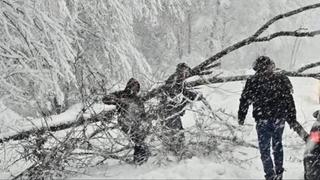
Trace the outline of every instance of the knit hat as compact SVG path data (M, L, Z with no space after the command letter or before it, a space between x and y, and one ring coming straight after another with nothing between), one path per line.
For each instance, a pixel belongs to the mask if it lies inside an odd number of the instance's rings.
M190 71L192 69L185 63L179 63L177 66L176 71L186 70L184 69L186 69Z
M265 56L260 56L260 58L259 56L253 64L253 69L258 72L266 71L270 66L273 66L274 68L275 64L269 57Z
M132 90L133 87L137 87L137 90L139 93L140 89L140 84L136 79L132 78L128 81L128 82L125 88L125 92L126 91Z

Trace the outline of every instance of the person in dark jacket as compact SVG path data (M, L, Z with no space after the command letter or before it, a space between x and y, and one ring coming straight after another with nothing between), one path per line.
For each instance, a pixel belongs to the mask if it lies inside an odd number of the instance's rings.
M320 178L320 111L318 110L313 113L314 118L316 118L316 122L313 125L310 132L310 136L309 136L305 152L304 157L305 180L319 180Z
M177 155L179 155L184 147L185 137L183 130L183 124L182 126L181 116L183 116L185 112L185 108L189 103L193 101L203 99L197 93L189 89L185 85L185 81L192 73L191 69L188 65L184 63L177 64L176 72L168 78L165 82L165 88L162 95L161 99L160 104L162 124L164 125L163 141L165 146L168 150L173 152Z
M293 90L290 80L285 75L274 73L275 65L273 61L268 56L261 56L256 59L253 68L256 72L253 76L248 78L241 96L238 114L238 121L240 125L243 125L250 104L253 104L253 117L255 118L260 152L266 179L269 180L274 179L281 180L284 169L283 166L283 154L282 137L286 121L305 141L308 134L296 120L296 111L294 101L292 94ZM272 146L274 158L274 163L270 155L270 144L272 141Z
M128 82L124 90L122 91L117 91L106 96L102 98L103 103L108 104L116 105L117 110L120 115L118 119L118 123L120 126L122 131L129 136L134 143L134 161L137 165L147 161L149 156L149 151L148 147L144 142L151 124L147 122L144 104L138 94L140 90L140 86L139 82L135 79L131 78Z

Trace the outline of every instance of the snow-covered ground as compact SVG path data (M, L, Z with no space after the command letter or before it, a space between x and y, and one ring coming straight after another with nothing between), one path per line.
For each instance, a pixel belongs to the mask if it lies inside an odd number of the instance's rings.
M106 164L97 167L87 168L83 174L68 178L70 179L104 179L108 178L113 179L128 179L132 178L143 179L263 179L264 175L258 149L252 147L236 146L234 147L226 147L225 151L205 156L196 156L190 159L186 159L179 162L174 161L160 166L156 164L156 160L152 158L145 164L141 166L137 166L111 161ZM245 82L230 82L232 83L219 84L204 86L199 89L207 99L213 109L220 109L234 117L227 120L230 124L236 127L236 133L237 139L242 140L249 144L257 145L257 141L255 127L255 123L251 115L251 109L247 116L244 127L238 127L236 119L240 94ZM320 109L318 100L319 92L319 81L308 78L290 78L294 87L294 97L297 110L298 120L308 132L314 121L312 114L315 110ZM284 146L285 160L284 164L285 170L284 179L303 179L303 168L302 159L305 146L303 142L287 125L284 134ZM183 118L183 122L186 129L193 126L195 123L196 112L192 111L187 111ZM220 153L230 155L231 158L235 157L234 161L216 157ZM6 178L8 173L0 173L0 178ZM196 110L200 104L196 104L190 108Z
M116 163L88 169L85 175L79 176L84 179L91 178L96 179L100 178L121 179L128 179L132 178L143 179L263 179L264 175L258 149L247 147L241 147L233 150L233 156L237 157L241 161L237 163L233 163L220 161L213 155L192 158L184 160L178 163L172 162L165 166L154 165L152 159L147 163L141 166L125 165L121 165ZM299 122L309 131L314 121L312 114L315 110L320 108L318 100L319 93L318 89L320 84L318 80L307 78L290 78L294 87L294 97L297 110L297 117ZM239 98L245 82L234 82L230 83L212 85L202 87L201 91L210 103L213 109L217 109L221 108L236 117L238 108ZM285 159L284 166L285 168L284 179L303 179L303 168L302 159L305 146L302 140L287 126L284 133L284 146ZM250 111L246 119L245 125L242 130L236 135L241 139L249 143L257 145L257 141L255 128L255 124ZM195 113L190 111L185 114L183 121L186 128L193 125ZM238 125L234 118L234 125Z

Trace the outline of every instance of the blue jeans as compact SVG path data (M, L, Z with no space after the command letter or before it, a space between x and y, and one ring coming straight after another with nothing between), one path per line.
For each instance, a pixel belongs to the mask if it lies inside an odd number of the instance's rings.
M263 165L264 171L266 175L265 176L266 178L271 177L278 174L282 174L283 170L283 152L282 137L285 125L285 120L283 119L270 119L268 120L261 120L257 121L256 129L257 131L259 144L259 148ZM271 157L270 150L270 145L272 141L272 148L273 152L274 164Z

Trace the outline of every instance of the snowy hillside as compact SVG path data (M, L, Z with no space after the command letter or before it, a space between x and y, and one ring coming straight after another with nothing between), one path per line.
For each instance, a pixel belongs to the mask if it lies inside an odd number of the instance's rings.
M165 166L159 166L152 163L156 161L152 158L147 164L140 166L136 166L124 164L119 164L116 162L110 162L106 165L90 168L85 171L85 175L74 177L75 180L80 177L84 179L89 178L96 179L100 178L121 179L128 179L132 178L145 179L234 179L263 179L264 175L258 149L247 147L237 146L233 148L227 147L224 152L214 152L208 156L195 157L178 162L169 163ZM294 95L297 111L298 120L308 132L314 120L312 114L316 109L320 109L318 98L319 93L318 88L319 84L318 80L302 78L291 78L295 90ZM236 117L238 106L238 100L243 86L243 82L233 82L235 83L220 84L202 87L201 91L208 100L214 109L222 109ZM284 179L303 179L303 168L302 159L304 148L304 143L287 125L284 134L284 148L285 160L284 164L285 170ZM255 126L254 120L249 112L244 128L239 128L236 136L240 139L251 144L257 145ZM186 128L191 127L194 123L194 117L196 113L189 111L184 115L184 123ZM232 162L222 160L216 157L219 155L223 155L223 153L230 154L237 158ZM230 123L237 126L237 119L229 119Z

